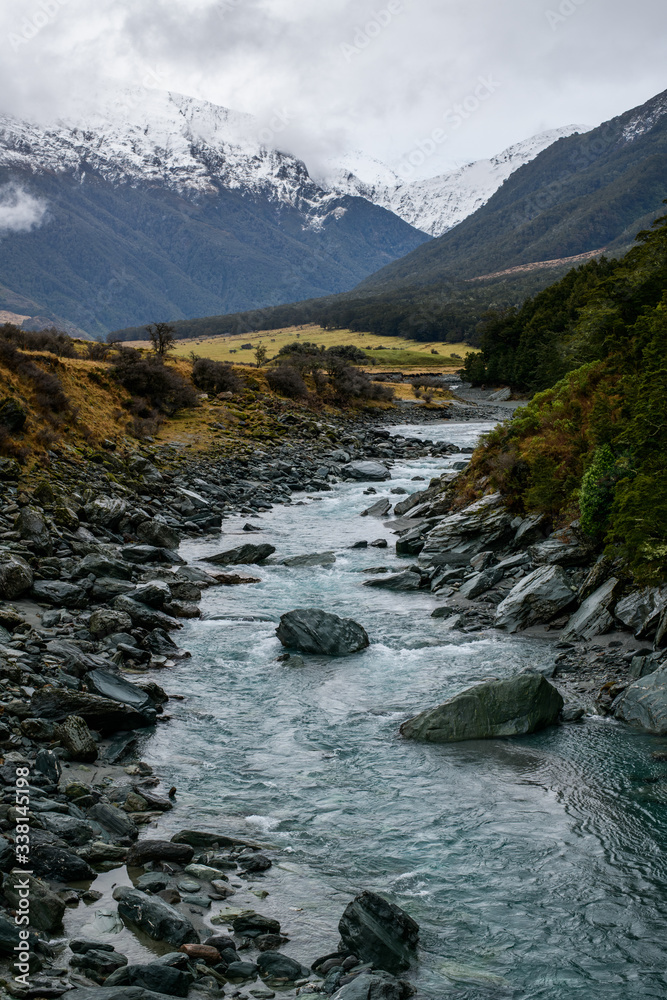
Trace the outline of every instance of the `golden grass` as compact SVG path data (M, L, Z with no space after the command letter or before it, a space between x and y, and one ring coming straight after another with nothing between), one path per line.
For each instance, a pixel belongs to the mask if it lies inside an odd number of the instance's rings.
M421 343L410 339L386 337L368 333L359 333L348 330L323 330L320 326L306 325L276 330L201 339L197 338L179 341L173 355L177 357L188 357L192 353L218 361L226 361L238 364L254 362L254 350L260 343L266 347L270 358L274 357L282 347L297 340L308 341L326 347L351 344L361 349L368 348L373 352L369 355L378 363L376 370L425 366L453 370L457 365L457 358L447 364L453 354L459 355L461 359L475 349L463 343L451 344L440 341ZM147 348L147 342L127 342L126 347ZM396 352L408 351L413 357L397 359ZM241 350L241 344L252 344L252 350ZM432 349L438 351L441 357L431 354ZM384 347L386 351L378 351L377 347Z

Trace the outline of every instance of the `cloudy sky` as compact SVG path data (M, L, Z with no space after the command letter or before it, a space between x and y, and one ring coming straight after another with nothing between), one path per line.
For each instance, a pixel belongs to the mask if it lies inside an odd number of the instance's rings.
M119 86L167 88L257 115L266 125L277 117L288 124L280 135L280 146L304 157L314 171L324 159L355 148L399 168L417 148L429 151L419 172L428 176L496 152L539 131L572 123L594 125L639 104L667 87L667 4L662 0L437 0L33 0L2 0L0 7L0 103L5 111L39 120L72 113L76 101L94 102L97 94Z

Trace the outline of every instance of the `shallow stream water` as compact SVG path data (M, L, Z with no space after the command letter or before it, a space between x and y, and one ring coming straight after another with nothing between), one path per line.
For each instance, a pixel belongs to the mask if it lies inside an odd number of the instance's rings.
M283 950L307 963L337 947L337 921L347 902L364 887L385 893L420 922L423 946L415 980L422 997L620 1000L667 997L667 806L647 779L667 781L667 765L651 760L652 750L665 748L665 741L632 732L599 717L520 739L433 746L404 741L397 735L400 722L483 677L507 675L554 659L551 643L495 633L474 636L446 631L430 613L443 601L427 592L400 594L363 587L365 568L404 568L412 561L394 554L395 536L377 519L358 515L377 498L362 495L367 484L340 483L331 491L249 518L263 533L243 533L244 517L224 521L222 539L186 542L180 550L190 563L245 541L268 541L277 547L275 559L332 549L338 557L332 568L252 567L260 585L209 589L202 600L203 619L186 623L177 640L194 655L156 678L171 692L185 697L168 705L173 718L150 739L143 755L168 782L178 785L178 808L160 822L163 833L185 826L231 832L277 846L280 859L260 885L271 893L257 909L280 918L293 941ZM302 669L275 660L283 651L273 632L281 612L312 605L362 622L372 640L368 651L340 660L306 657ZM376 485L379 498L398 485L411 492L459 459L396 462L390 483ZM422 428L394 428L394 432L449 441L469 448L488 425L442 423ZM353 542L385 537L390 548L351 550Z

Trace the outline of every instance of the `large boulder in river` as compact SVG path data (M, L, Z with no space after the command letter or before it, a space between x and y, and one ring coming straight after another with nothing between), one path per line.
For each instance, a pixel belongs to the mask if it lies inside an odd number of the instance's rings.
M185 943L199 943L199 937L192 924L186 916L158 897L150 896L138 890L125 886L118 886L113 892L113 897L118 903L118 913L124 919L132 923L154 940L171 944L177 947Z
M7 600L14 600L20 596L33 585L33 573L31 567L22 557L11 554L5 554L0 562L0 599Z
M497 608L495 619L495 626L514 632L532 625L547 622L571 604L575 597L575 592L565 571L560 566L544 565L519 581Z
M260 564L276 551L275 547L269 544L246 544L212 556L206 557L206 561L215 565L246 565Z
M361 481L385 481L391 479L391 475L386 466L379 462L375 461L355 461L343 467L342 471L346 478Z
M364 891L347 906L339 923L339 930L344 947L351 953L376 967L391 973L408 969L415 954L419 940L419 925L404 910L371 891Z
M399 730L405 738L437 743L527 735L556 723L564 702L557 689L540 674L531 671L503 680L494 679L467 689L444 703L405 722Z
M341 657L358 652L369 646L369 638L363 627L351 619L343 619L319 609L297 609L281 616L280 623L275 633L283 646L306 653Z
M667 735L667 664L650 674L641 678L629 686L613 705L616 717L625 722L657 735Z

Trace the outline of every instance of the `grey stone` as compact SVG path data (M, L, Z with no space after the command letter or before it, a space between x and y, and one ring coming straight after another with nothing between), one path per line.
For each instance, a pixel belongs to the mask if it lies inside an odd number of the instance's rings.
M165 581L159 580L152 580L137 586L130 595L132 599L156 609L161 609L171 598L171 590L169 585Z
M98 802L88 809L88 817L99 825L105 831L113 836L133 839L138 836L138 831L136 826L126 813L114 806L102 802Z
M7 600L14 600L26 592L33 584L33 572L29 564L22 557L11 554L3 554L0 558L0 599Z
M667 606L667 588L645 588L630 593L616 604L614 611L615 617L619 620L639 638L646 638L654 628L657 629L663 611Z
M492 494L477 501L463 510L446 517L428 533L419 561L429 565L468 565L471 559L480 552L497 549L511 534L512 518L505 508L502 496L498 494Z
M47 845L33 846L30 858L32 868L36 875L58 882L85 881L96 879L96 874L84 859L71 852L59 847Z
M30 902L30 924L32 929L49 933L56 932L61 928L63 916L66 908L62 899L54 893L40 880L30 875L21 875L21 881L27 885ZM3 878L3 892L8 902L14 909L18 909L21 900L16 875L8 874Z
M156 720L155 706L149 695L139 687L120 676L104 670L97 669L86 675L86 682L89 690L98 695L121 703L129 706L144 716L147 723L151 724Z
M616 701L613 707L616 717L627 723L654 734L667 735L667 664L630 685Z
M105 734L116 732L120 730L126 731L153 724L147 715L117 701L78 691L51 688L47 687L35 693L31 700L31 711L34 716L48 721L61 722L70 715L82 716L90 728Z
M290 557L282 560L281 565L289 567L312 567L333 565L336 561L336 556L333 550L321 553Z
M504 570L496 566L484 570L476 574L462 585L459 590L459 595L465 599L473 600L493 587L502 580L504 574Z
M544 565L519 581L497 608L495 620L495 626L513 632L534 624L547 622L572 603L575 594L564 569L560 566Z
M363 627L351 619L343 619L319 609L297 609L281 616L280 624L276 630L276 634L283 646L296 649L300 652L334 656L345 656L364 650L369 644L369 638Z
M229 963L225 973L226 977L232 980L239 980L252 979L256 977L258 972L258 966L252 962L246 961L237 961Z
M193 975L188 971L158 961L142 965L128 965L109 976L105 985L109 987L117 987L123 985L142 988L164 996L187 997L188 991L194 980Z
M540 730L557 722L563 703L560 693L542 675L535 672L526 672L504 680L489 680L466 690L433 709L426 711L401 725L401 734L407 738L436 743L526 735Z
M114 599L113 604L114 609L128 614L134 625L151 631L155 629L173 630L182 628L179 622L167 615L125 595L120 595Z
M548 539L530 547L529 552L532 561L539 565L551 565L572 566L585 565L590 562L593 551L591 544L585 541L571 528L565 528L552 534Z
M369 481L378 482L392 479L388 468L379 462L373 461L356 461L343 466L342 473L349 479L353 479L359 481Z
M534 514L523 519L517 528L512 545L513 549L522 549L543 540L546 527L548 523L548 518L542 514Z
M75 953L70 960L70 966L82 972L89 978L100 984L104 983L113 973L127 965L127 958L113 950L109 950L105 948L91 948L79 953Z
M136 986L114 986L107 983L102 987L84 987L76 988L67 993L67 1000L164 1000L165 994L158 993Z
M114 610L107 608L95 610L91 615L88 626L89 630L94 637L98 639L102 639L113 633L124 632L128 632L132 627L132 620L129 615L125 612Z
M408 983L382 972L374 972L359 974L350 982L342 986L333 996L333 1000L408 1000L414 993L413 987Z
M21 539L29 544L32 550L41 554L50 554L52 550L52 545L49 531L41 512L29 506L25 506L21 509L14 522L14 530L19 532Z
M90 823L78 818L64 814L52 813L42 813L40 819L44 828L66 842L75 846L81 846L91 840L94 835L94 830Z
M276 934L280 934L280 922L273 918L266 917L260 914L250 911L233 918L232 923L235 934L250 937L256 937L260 935L269 933Z
M422 584L422 579L420 574L409 571L406 571L401 573L388 575L364 581L363 586L398 591L415 591L420 589Z
M589 640L612 629L614 620L610 610L619 581L612 577L604 583L588 597L570 619L563 633L563 638L577 638L585 640Z
M188 865L194 856L194 848L188 844L152 839L147 839L139 842L132 847L128 856L128 864L135 867L144 866L147 862L160 861L171 862L181 865Z
M85 519L92 524L112 529L117 528L122 518L127 514L129 509L126 501L120 498L100 495L84 507Z
M58 784L62 773L62 768L59 760L55 752L49 749L43 748L37 753L35 761L35 769L41 774L48 778L51 784Z
M175 551L155 546L144 544L130 544L122 547L120 551L122 558L128 562L136 564L158 563L171 565L178 564L185 565L185 560L180 557Z
M75 609L87 607L89 602L88 596L90 587L62 581L38 580L33 583L31 594L36 601L61 607Z
M492 393L488 398L488 402L504 402L511 399L512 391L510 387L504 387Z
M144 543L163 549L173 550L177 550L180 540L180 535L176 530L165 522L160 516L150 519L139 524L136 530L137 537Z
M362 517L369 516L380 517L384 517L391 511L392 505L388 499L381 499L360 513Z
M70 715L62 723L56 727L56 736L64 748L74 760L89 763L97 759L98 753L97 745L85 720L79 716Z
M118 886L113 893L113 897L118 903L118 912L123 919L131 922L153 939L169 943L178 947L185 943L199 943L199 937L192 924L186 916L159 898L125 886Z
M212 556L206 557L206 561L215 565L247 565L260 564L276 551L274 546L267 544L261 544L255 545L249 543Z
M107 577L126 581L132 578L132 569L125 563L118 559L98 553L90 553L82 559L74 574L77 577L86 577L91 574L97 578Z
M263 951L257 959L257 965L262 974L273 979L282 979L292 982L309 977L310 971L298 962L276 951Z
M339 931L344 945L349 952L381 969L391 973L409 968L415 956L419 940L419 926L406 911L373 892L365 890L347 906L339 923Z

